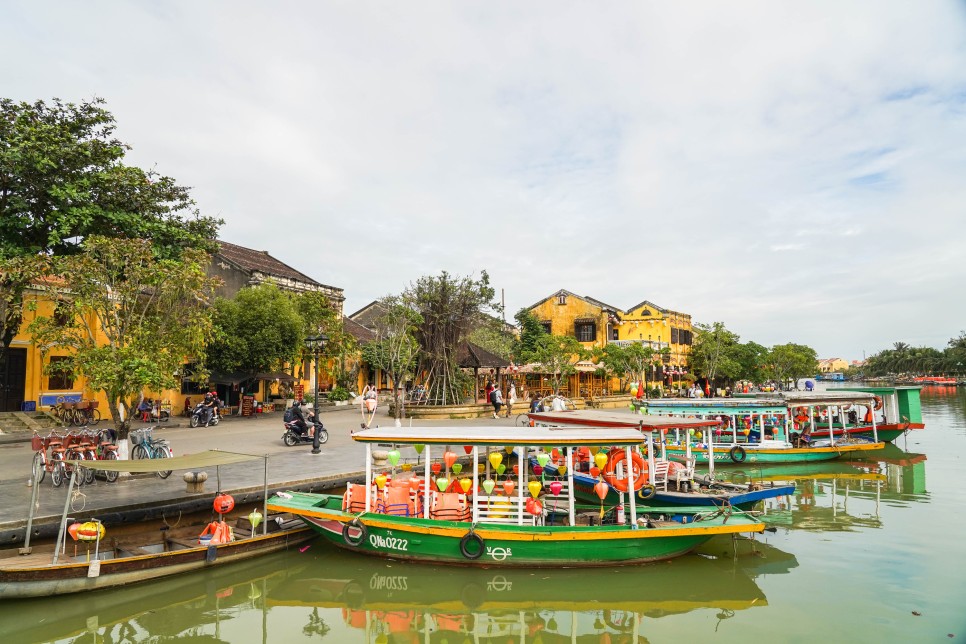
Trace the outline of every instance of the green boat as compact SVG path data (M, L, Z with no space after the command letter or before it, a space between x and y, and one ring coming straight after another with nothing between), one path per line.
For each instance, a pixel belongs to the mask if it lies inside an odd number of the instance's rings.
M435 427L370 429L354 433L353 439L366 445L366 484L348 486L345 495L279 493L268 502L268 510L294 513L336 546L364 554L403 560L490 567L565 567L604 566L665 560L688 553L715 535L762 532L765 524L740 511L729 508L712 510L685 523L657 519L637 507L632 494L624 511L608 513L602 502L599 511L577 513L572 469L568 469L566 479L548 483L530 476L530 467L506 468L503 454L516 456L516 463L526 463L533 446L540 461L548 463L553 449L566 450L568 462L573 462L575 447L636 446L642 441L639 430L630 428L599 428L591 433L584 428ZM395 446L413 446L423 453L423 479L396 470L401 455ZM385 468L374 468L372 445L392 445L391 451L377 454L387 459ZM627 449L627 467L631 469L631 449ZM449 450L450 446L465 452L466 457ZM601 519L613 515L613 524Z

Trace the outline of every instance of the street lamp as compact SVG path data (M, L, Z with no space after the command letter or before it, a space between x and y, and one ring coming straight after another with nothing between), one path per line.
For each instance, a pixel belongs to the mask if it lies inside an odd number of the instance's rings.
M328 336L324 334L305 338L306 347L312 351L314 356L314 387L313 410L317 421L319 410L319 378L318 376L320 352L324 349L328 341ZM317 428L313 428L313 448L311 453L316 455L320 454L320 433Z

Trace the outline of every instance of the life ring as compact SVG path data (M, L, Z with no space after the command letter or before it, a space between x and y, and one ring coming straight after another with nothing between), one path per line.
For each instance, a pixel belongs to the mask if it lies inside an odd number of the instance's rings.
M875 397L874 395L874 409L877 411L882 409L883 405L883 400L881 396L876 395Z
M342 536L345 542L349 545L355 547L359 546L366 541L368 534L367 526L357 519L359 518L355 518L344 524L342 531ZM357 537L352 537L349 532L350 528L355 528L358 532Z
M604 480L612 487L620 492L627 492L629 488L628 480L633 478L633 490L636 491L641 489L648 479L648 465L641 455L634 450L630 454L632 463L630 477L626 472L624 478L617 478L616 471L620 463L626 465L627 455L624 449L618 449L608 453L608 460L602 472Z
M739 445L735 445L730 449L729 454L730 459L735 463L741 463L745 461L747 455L746 451L743 447Z
M474 560L479 559L486 550L485 543L482 537L472 530L461 538L459 545L461 554L467 559ZM478 549L474 552L467 548L467 545L472 541L476 542Z
M644 484L638 492L638 497L644 500L648 500L652 498L656 495L656 487L650 484Z

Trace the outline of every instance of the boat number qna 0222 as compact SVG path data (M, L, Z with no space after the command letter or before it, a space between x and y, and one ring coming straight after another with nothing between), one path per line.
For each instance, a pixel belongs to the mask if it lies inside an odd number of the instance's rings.
M408 551L408 540L392 537L386 537L379 535L370 535L369 537L370 545L375 548L380 548L401 551Z

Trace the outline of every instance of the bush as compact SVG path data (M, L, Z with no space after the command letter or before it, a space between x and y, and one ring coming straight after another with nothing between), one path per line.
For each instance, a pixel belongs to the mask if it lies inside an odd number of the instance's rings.
M342 401L349 400L351 396L350 392L346 388L340 387L335 387L329 392L327 397L331 401Z

